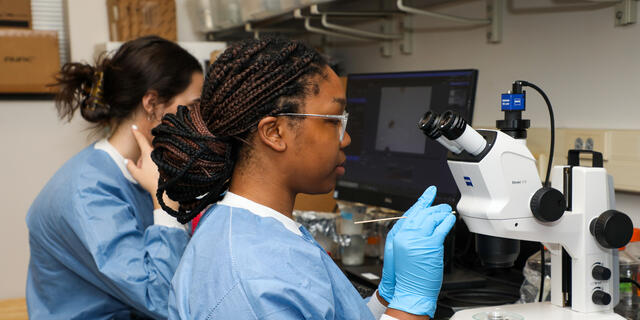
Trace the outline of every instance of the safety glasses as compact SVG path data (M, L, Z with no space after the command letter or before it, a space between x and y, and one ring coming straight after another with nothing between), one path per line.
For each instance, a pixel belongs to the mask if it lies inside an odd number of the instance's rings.
M280 113L275 116L286 116L307 117L311 117L329 119L333 119L341 121L340 134L340 143L343 140L346 129L349 114L345 111L342 115L329 115L315 114L293 113Z

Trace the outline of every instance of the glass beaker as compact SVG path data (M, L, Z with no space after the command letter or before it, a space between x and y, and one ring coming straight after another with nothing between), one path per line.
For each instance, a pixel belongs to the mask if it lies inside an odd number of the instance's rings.
M347 266L360 265L364 264L364 251L365 241L364 236L355 234L356 235L342 235L340 250L341 248L341 256L342 264Z
M365 245L365 239L363 233L363 225L353 223L356 221L362 220L365 214L366 206L347 202L338 202L341 213L339 221L338 230L340 242L340 251L342 263L344 265L360 265L364 263Z

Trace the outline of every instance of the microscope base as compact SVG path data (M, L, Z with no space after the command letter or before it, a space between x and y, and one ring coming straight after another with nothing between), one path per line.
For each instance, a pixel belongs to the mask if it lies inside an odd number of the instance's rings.
M613 312L603 313L604 312L582 313L573 311L567 308L561 308L550 303L538 303L518 304L506 305L494 307L487 307L468 309L456 312L450 320L474 320L473 316L479 313L491 311L498 309L504 312L513 313L523 317L524 320L536 319L557 320L624 320L625 318Z

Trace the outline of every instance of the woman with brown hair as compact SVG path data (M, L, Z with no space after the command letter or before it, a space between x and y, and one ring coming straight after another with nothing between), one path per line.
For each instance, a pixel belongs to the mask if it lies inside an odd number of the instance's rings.
M166 195L180 204L178 211L160 202L167 211L184 224L208 206L172 280L169 308L169 319L425 319L434 313L442 279L443 240L455 221L448 205L430 206L435 196L435 187L430 188L394 227L387 237L382 281L375 296L365 302L332 260L306 229L291 219L296 193L326 193L335 187L337 177L345 173L345 148L352 140L346 131L347 119L345 91L337 75L317 52L300 42L280 39L243 41L226 50L211 67L199 106L179 107L177 113L165 116L162 123L151 132L155 135L152 157L160 169L159 196Z
M79 110L83 118L108 132L107 136L86 148L65 163L53 176L34 201L27 215L31 256L27 284L27 303L30 319L128 319L132 317L166 318L170 281L189 238L186 228L165 213L156 199L158 176L157 168L150 158L151 130L165 114L175 112L178 105L195 105L199 99L203 81L202 69L197 60L178 45L158 37L150 36L126 42L111 56L102 58L94 65L75 63L65 63L57 77L58 92L56 103L60 116L69 119Z

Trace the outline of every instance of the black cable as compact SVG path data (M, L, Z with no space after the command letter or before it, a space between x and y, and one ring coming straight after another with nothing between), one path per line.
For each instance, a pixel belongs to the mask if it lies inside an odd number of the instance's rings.
M636 281L630 278L625 277L621 277L620 280L621 283L631 283L637 287L639 290L640 288L640 284Z
M537 91L544 99L548 109L550 122L550 147L548 163L544 184L544 187L550 187L550 172L552 165L554 153L555 139L555 124L554 115L551 103L549 99L542 89L536 85L532 83L521 80L516 81L519 82L524 86L530 87ZM540 287L540 293L539 302L542 302L543 291L544 287L545 272L544 247L541 242L541 267L540 272L541 276Z
M551 103L544 91L534 84L522 80L518 80L523 86L527 86L532 88L538 92L542 96L545 101L548 108L549 115L550 121L550 131L551 135L550 140L550 147L548 164L546 174L544 185L545 187L549 187L550 170L551 170L554 155L555 135L555 126L554 115Z
M541 275L540 286L539 293L540 291L539 301L537 302L542 302L542 299L544 291L545 270L545 263L546 265L545 257L544 246L541 242L540 244L541 262Z

